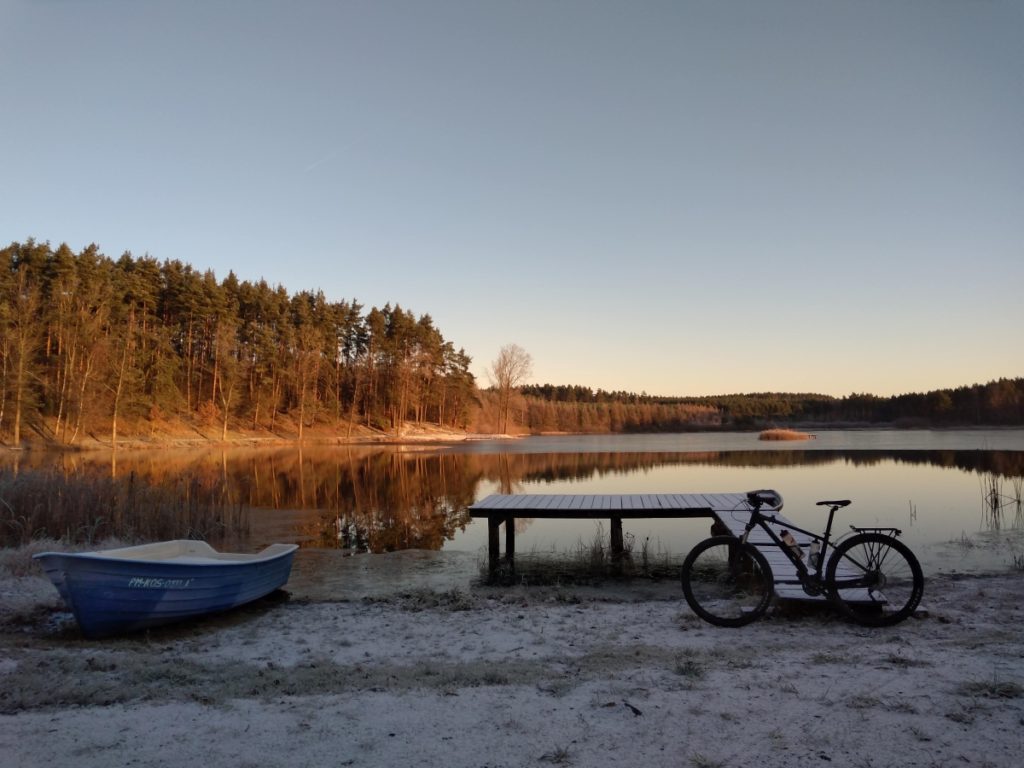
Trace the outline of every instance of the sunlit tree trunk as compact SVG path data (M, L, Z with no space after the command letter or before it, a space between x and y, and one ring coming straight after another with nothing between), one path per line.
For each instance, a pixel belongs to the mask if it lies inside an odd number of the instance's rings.
M129 373L129 365L131 358L134 339L134 313L130 311L121 349L121 353L114 384L112 388L113 392L113 403L111 425L111 444L113 449L117 449L118 422L119 412Z
M27 267L21 266L18 272L15 285L14 310L11 327L11 345L13 377L12 386L13 427L12 436L14 446L20 445L23 420L33 401L31 389L34 367L33 357L37 349L39 336L43 328L40 316L40 298L38 290L29 278Z
M0 368L2 368L2 374L0 374L0 436L2 436L7 398L8 380L8 368L10 349L9 338L5 328L0 328L4 332L0 341Z
M79 391L75 424L73 433L68 441L69 444L73 444L77 437L81 428L86 397L87 385L93 371L93 354L89 354L86 359L81 375L79 386Z
M222 441L226 441L228 424L234 392L236 385L236 375L238 370L237 349L237 331L231 320L220 320L218 324L215 340L215 377L214 388L219 394L222 413Z

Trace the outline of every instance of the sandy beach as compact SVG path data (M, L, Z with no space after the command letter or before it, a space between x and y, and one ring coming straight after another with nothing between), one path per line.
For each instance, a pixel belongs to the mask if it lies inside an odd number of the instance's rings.
M929 579L921 615L891 629L867 629L841 621L826 609L779 605L762 621L739 630L707 626L689 611L673 583L623 585L600 588L467 588L329 601L279 594L225 615L125 638L86 641L42 577L7 578L0 585L0 752L8 766L312 766L674 766L789 766L827 763L838 766L1016 766L1024 746L1024 573L1003 576Z

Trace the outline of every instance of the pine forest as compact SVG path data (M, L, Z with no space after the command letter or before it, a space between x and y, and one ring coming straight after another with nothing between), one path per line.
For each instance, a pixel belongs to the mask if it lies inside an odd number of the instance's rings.
M524 384L512 396L477 386L468 353L443 335L429 314L417 315L396 304L367 310L356 300L330 300L319 290L287 291L284 287L239 280L232 272L222 279L180 261L123 255L114 261L92 244L78 252L29 239L0 250L0 439L9 446L32 440L69 447L89 442L116 446L127 438L159 440L185 435L224 440L230 435L356 439L372 436L400 436L412 425L455 431L531 433L602 433L750 428L779 424L934 426L1024 425L1024 379L1006 379L947 390L890 397L768 393L676 398L597 390L578 385Z

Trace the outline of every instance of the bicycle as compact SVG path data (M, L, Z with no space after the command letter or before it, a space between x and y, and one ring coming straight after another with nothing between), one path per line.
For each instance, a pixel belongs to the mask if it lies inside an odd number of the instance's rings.
M850 500L817 501L817 505L830 507L825 532L820 536L760 511L766 505L774 511L781 507L781 498L776 492L760 490L747 493L750 515L742 536L716 535L699 543L685 558L680 575L686 603L703 619L718 626L741 627L765 614L777 584L799 585L808 596L826 596L841 613L860 624L877 627L894 625L912 615L923 594L924 581L920 564L911 550L897 538L902 532L896 528L865 528L850 526L853 533L831 542L832 525L836 511L851 504ZM748 540L755 527L762 529L796 569L796 579L774 579L772 568L764 554ZM788 528L811 537L807 565L802 548ZM771 526L786 526L778 534Z

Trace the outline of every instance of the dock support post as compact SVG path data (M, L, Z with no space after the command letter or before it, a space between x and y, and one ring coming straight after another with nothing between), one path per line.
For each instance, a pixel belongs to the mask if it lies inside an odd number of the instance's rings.
M499 535L498 529L501 522L501 518L495 515L488 515L488 559L489 573L493 577L497 571L500 554Z
M505 520L505 560L508 564L510 575L515 575L515 517L509 515Z
M513 516L511 514L505 518L505 548L506 556L510 569L514 571L515 539L515 525Z
M617 575L621 575L623 571L623 555L627 549L623 545L623 517L611 517L611 572Z
M610 537L611 553L614 560L620 559L623 554L624 550L622 523L622 518L616 517L612 517L610 522L611 526Z

